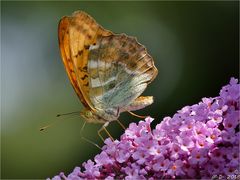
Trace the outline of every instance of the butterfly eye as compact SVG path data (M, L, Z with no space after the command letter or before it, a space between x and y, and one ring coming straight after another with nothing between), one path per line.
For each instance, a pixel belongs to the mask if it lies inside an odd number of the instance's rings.
M92 116L92 112L90 111L86 111L86 117L91 117Z

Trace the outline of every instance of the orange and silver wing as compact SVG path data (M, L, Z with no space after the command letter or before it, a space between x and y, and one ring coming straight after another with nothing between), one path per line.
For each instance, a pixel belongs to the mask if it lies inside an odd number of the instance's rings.
M83 104L87 108L94 109L94 106L91 101L89 95L89 83L88 64L89 46L96 44L96 39L100 36L108 36L112 34L111 32L104 29L99 25L97 24L95 20L85 13L81 11L77 11L72 14L72 16L66 17L68 16L62 18L59 23L58 32L59 43L62 59L69 78L73 87L79 98Z
M147 86L156 76L158 72L155 66L152 58L147 52L144 46L138 43L136 39L122 34L117 34L109 36L97 38L96 44L89 47L90 51L88 64L90 95L92 103L94 104L96 108L105 110L105 114L109 114L109 120L113 115L118 116L120 111L121 112L128 110L135 110L143 108L153 102L152 97L139 97L143 92Z

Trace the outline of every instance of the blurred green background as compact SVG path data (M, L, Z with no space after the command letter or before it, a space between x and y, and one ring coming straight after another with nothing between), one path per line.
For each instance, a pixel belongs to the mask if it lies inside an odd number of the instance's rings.
M90 158L94 157L99 151L96 147L80 139L80 131L83 121L80 117L71 118L66 117L44 132L39 132L39 128L54 121L56 114L76 111L82 109L82 105L75 94L66 75L59 53L57 35L58 22L62 16L69 15L76 10L84 10L98 21L105 28L117 33L124 33L137 37L138 41L146 46L149 52L153 57L159 72L157 78L147 89L143 94L155 96L155 103L151 106L136 112L142 115L150 115L155 118L155 124L160 122L163 117L172 115L181 107L199 102L202 97L217 96L222 85L227 84L231 76L239 77L239 2L233 2L1 2L1 148L1 178L7 179L16 178L44 178L53 176L61 171L68 173L75 167ZM102 143L96 132L101 125L88 124L83 132L85 136L102 146ZM111 123L108 128L115 138L119 138L123 130L115 123ZM131 122L136 122L140 120L127 114L122 114L120 119L126 126Z

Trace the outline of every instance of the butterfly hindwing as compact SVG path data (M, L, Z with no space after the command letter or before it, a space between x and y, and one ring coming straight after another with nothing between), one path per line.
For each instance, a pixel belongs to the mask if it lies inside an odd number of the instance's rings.
M136 98L140 96L147 86L147 84L153 80L157 74L157 70L150 55L147 53L145 48L137 42L135 38L129 37L123 34L118 35L110 36L98 38L95 46L90 46L90 50L88 66L90 79L89 83L90 89L90 95L93 101L92 101L95 106L101 109L103 108L107 110L108 108L112 109L115 108L116 110L132 103Z

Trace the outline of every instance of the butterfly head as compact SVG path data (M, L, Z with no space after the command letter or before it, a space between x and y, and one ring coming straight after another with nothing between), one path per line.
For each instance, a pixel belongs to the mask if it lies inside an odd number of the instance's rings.
M84 110L80 112L80 114L84 119L85 120L90 123L98 123L102 121L98 118L101 118L93 111L88 109L84 109Z

